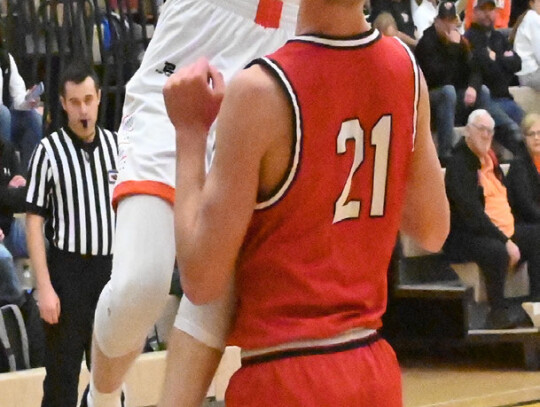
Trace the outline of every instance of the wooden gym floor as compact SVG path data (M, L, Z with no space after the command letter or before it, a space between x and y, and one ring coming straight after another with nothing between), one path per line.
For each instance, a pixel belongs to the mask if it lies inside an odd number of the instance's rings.
M488 407L533 406L540 407L540 371L525 371L522 366L522 355L519 347L507 344L502 344L462 348L432 349L420 351L397 351L403 373L404 407Z

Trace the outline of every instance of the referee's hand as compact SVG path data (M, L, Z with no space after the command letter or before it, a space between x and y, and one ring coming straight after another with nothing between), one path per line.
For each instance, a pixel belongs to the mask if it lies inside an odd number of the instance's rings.
M43 320L49 324L56 324L59 322L60 312L60 301L53 287L49 284L48 286L44 287L40 287L38 290L38 304L40 315Z

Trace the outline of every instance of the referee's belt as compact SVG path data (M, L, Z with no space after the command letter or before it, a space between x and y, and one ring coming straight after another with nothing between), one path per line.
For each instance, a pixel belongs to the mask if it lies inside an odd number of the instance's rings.
M380 339L380 335L376 330L361 328L357 328L330 338L303 340L278 345L266 348L248 350L242 349L241 354L241 360L242 366L246 366L278 360L292 357L303 356L327 354L335 353L354 349L369 345Z

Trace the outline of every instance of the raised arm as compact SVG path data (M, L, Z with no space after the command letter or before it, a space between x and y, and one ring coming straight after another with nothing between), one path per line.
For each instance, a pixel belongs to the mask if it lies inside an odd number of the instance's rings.
M177 179L175 209L175 228L177 255L183 290L193 303L207 303L224 293L234 270L234 266L255 206L259 187L261 161L275 138L273 134L283 120L279 115L285 101L278 86L260 67L253 67L240 73L230 84L221 107L217 130L215 158L208 176L204 176L204 155L208 129L217 112L224 87L221 76L205 62L201 60L188 69L180 71L172 76L164 90L168 111L176 130L177 144ZM209 76L212 80L213 89L206 84ZM190 106L189 111L182 111L182 106Z
M433 142L430 129L430 114L429 101L426 83L422 76L421 84L417 128L417 133L412 161L409 171L404 211L402 216L401 231L413 238L420 246L429 251L436 252L440 250L445 241L449 231L449 206L445 191L442 173Z

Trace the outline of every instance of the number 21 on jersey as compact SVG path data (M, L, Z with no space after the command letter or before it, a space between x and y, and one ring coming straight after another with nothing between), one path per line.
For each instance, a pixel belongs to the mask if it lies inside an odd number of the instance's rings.
M344 154L347 149L347 140L354 140L354 160L344 187L335 204L333 223L337 223L343 220L358 218L360 214L361 204L360 200L348 200L349 195L354 175L364 161L364 141L365 133L358 119L352 119L343 122L339 133L337 137L337 154ZM375 149L375 153L372 184L372 191L370 216L375 217L379 217L384 215L386 192L389 152L391 129L391 115L384 115L376 123L371 132L371 144Z

